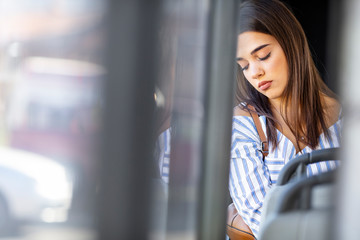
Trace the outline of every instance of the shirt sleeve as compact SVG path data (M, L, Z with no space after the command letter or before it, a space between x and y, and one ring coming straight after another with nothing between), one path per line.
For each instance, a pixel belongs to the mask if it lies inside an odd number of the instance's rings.
M247 224L251 229L256 237L259 229L262 208L266 192L270 189L271 185L269 172L263 161L261 152L259 151L261 142L253 121L250 117L234 117L233 123L232 136L230 171L229 188L231 197L239 213Z

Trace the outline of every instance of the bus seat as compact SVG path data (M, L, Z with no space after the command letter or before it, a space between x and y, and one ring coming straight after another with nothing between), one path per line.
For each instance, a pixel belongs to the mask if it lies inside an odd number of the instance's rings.
M278 202L273 207L273 211L267 216L266 220L261 227L259 235L259 240L271 240L294 239L298 240L307 239L315 239L322 240L329 239L329 234L331 234L331 227L334 204L334 197L332 197L335 178L337 170L333 170L328 172L323 173L309 177L304 176L297 181L286 184L278 197ZM322 199L327 199L323 203Z
M317 150L300 156L291 160L281 171L277 183L267 194L264 203L260 228L260 233L268 221L273 218L272 214L275 212L279 202L285 192L289 191L288 188L294 187L290 183L299 181L301 179L307 179L306 174L306 167L308 164L330 160L338 160L337 156L340 150L339 148L332 148L330 149ZM327 208L332 205L333 188L332 184L320 184L312 187L310 195L309 189L302 190L304 191L298 196L306 199L300 201L294 201L307 207L311 204L314 209L322 209ZM294 223L290 223L296 225L295 216Z

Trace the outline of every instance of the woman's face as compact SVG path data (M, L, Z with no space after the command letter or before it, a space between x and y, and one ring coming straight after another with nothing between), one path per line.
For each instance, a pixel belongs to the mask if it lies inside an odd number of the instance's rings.
M252 86L271 100L281 100L282 95L288 82L288 64L283 50L276 39L270 35L258 32L244 32L238 36L237 51L237 62L240 66L246 79L249 81Z

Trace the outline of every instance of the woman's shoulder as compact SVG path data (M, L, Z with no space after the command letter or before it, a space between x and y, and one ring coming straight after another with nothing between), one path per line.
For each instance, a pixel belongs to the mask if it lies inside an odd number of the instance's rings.
M233 110L233 137L237 137L244 138L254 141L258 140L258 136L255 124L250 114L247 109L245 109L241 106L236 106Z
M336 99L328 96L324 96L324 108L327 118L328 124L331 125L336 122L337 122L340 117L341 113L341 107L342 109L340 102Z
M238 105L234 107L233 112L233 116L237 117L242 116L249 117L251 116L249 112L240 105Z
M324 97L325 105L326 107L330 107L335 109L339 109L341 108L341 104L340 103L336 98L328 96L325 95Z

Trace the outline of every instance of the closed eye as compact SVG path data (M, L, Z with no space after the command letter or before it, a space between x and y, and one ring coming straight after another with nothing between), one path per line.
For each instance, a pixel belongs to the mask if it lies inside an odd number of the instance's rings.
M265 57L261 58L258 59L262 61L263 61L269 58L271 54L271 52L269 52Z
M271 52L269 52L266 56L261 58L259 57L257 58L261 61L263 61L267 59L271 56ZM241 71L244 71L248 69L249 65L249 64L244 67L241 67L240 63L239 65L241 69Z

